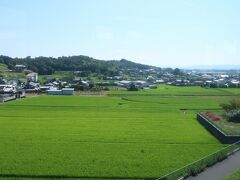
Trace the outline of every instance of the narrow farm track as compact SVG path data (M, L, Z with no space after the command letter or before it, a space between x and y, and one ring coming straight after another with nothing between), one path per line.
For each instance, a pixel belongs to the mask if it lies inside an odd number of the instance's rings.
M203 172L199 174L199 175L195 177L190 177L186 179L189 180L220 180L227 176L228 175L232 173L232 172L240 167L240 151L237 152L230 156L226 159L224 161L220 162L213 166L207 169Z

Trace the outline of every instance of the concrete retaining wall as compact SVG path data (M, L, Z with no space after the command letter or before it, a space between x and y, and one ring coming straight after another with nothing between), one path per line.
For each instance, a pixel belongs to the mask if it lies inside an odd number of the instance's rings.
M25 93L20 93L22 94L17 93L19 94L1 94L0 97L0 103L3 103L9 101L18 99L23 98L25 97Z
M228 135L226 134L215 125L202 114L200 113L198 113L197 116L197 120L209 131L218 139L219 139L219 141L225 144L232 144L240 140L240 136L238 135Z
M7 94L3 94L5 95L1 95L0 98L0 103L3 103L8 101L15 100L16 99L16 95L14 94L11 95Z

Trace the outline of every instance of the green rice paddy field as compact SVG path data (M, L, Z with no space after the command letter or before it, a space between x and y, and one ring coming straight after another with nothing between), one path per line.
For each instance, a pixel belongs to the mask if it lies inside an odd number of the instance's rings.
M31 97L24 99L0 104L0 178L5 179L21 176L26 177L66 177L90 179L132 179L157 178L220 149L225 146L216 139L203 127L196 120L196 112L211 109L219 110L219 103L225 102L230 99L229 92L235 95L240 91L224 91L227 96L221 96L223 91L215 89L214 93L210 90L205 89L200 93L202 88L196 87L196 94L192 88L176 91L175 87L164 86L172 96L161 96L161 88L147 91L145 97L143 92L136 92L128 96L126 91L124 97L115 94L114 97L80 96L45 96ZM194 96L178 96L182 91ZM188 109L185 114L181 109Z
M236 96L240 95L240 88L211 88L195 86L189 87L172 86L164 85L159 85L157 89L148 90L144 90L136 92L137 91L112 91L110 94L110 95L115 96L130 96L134 95L143 96L149 95L148 96L152 95L159 96L176 96L174 95L181 96L220 96L218 95L225 96Z

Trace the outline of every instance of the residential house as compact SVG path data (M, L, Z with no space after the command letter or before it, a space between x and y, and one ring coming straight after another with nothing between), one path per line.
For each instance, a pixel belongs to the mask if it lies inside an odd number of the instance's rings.
M74 88L64 88L61 90L53 89L47 90L47 94L50 95L74 95Z
M26 77L28 81L37 82L38 80L38 73L35 73L34 72L27 74Z
M16 71L21 72L26 68L26 66L21 64L16 64L15 67Z

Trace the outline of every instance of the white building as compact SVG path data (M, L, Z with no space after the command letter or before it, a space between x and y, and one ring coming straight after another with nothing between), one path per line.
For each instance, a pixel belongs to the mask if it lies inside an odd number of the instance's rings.
M35 72L31 73L30 73L26 75L27 80L30 81L36 82L38 79L38 73L33 73Z
M50 95L62 95L62 90L56 90L52 89L54 90L47 90L47 94Z
M73 95L74 93L74 88L63 88L62 91L62 95Z
M22 71L26 68L26 66L21 64L16 64L15 67L16 70L21 72Z
M74 95L74 88L63 88L62 90L58 90L54 89L47 90L47 94L50 95Z
M119 86L125 86L125 87L131 84L133 82L131 81L123 80L118 82Z

